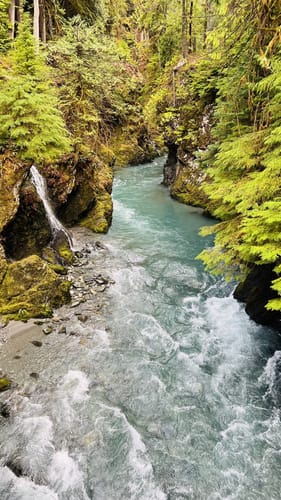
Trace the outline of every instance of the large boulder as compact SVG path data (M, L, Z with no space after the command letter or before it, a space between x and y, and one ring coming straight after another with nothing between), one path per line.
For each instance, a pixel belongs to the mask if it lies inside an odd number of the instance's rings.
M8 265L0 287L0 314L4 320L16 319L20 320L27 319L31 317L46 317L51 316L53 307L55 308L70 300L70 282L65 280L61 280L57 274L52 270L46 262L36 255L33 255L26 258Z
M281 316L280 312L272 311L267 310L265 307L269 300L278 297L277 293L271 287L272 281L277 278L273 270L273 266L269 264L268 265L254 266L244 281L238 285L234 293L234 298L246 304L246 312L253 320L260 324L271 326L281 331Z

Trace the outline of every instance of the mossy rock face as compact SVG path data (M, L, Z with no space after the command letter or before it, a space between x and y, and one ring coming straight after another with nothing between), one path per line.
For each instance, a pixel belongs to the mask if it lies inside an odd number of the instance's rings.
M174 182L171 187L171 196L180 202L191 206L200 207L205 209L208 208L209 202L208 198L205 194L201 188L201 184L205 179L205 175L200 168L196 164L192 163L190 165L180 168L177 174L176 180Z
M5 247L7 256L17 260L34 254L40 254L42 248L46 246L52 237L52 233L45 212L43 205L37 194L36 190L28 179L23 184L20 190L20 204L18 210L13 219L6 227L3 233L5 240Z
M61 232L59 232L55 237L52 244L53 244L53 248L55 249L59 262L64 265L70 265L74 262L75 258L71 249L69 243L65 234Z
M7 390L11 388L12 383L9 379L5 378L0 378L0 392L6 391Z
M157 144L156 140L151 135L144 123L141 120L133 122L121 128L117 128L113 135L112 135L109 148L103 146L101 147L100 156L110 164L114 163L117 167L121 167L131 165L136 165L151 161L160 154L163 144Z
M95 206L92 209L88 214L80 223L81 226L86 227L97 233L106 233L110 226L112 216L113 206L112 199L109 193L105 193L99 196L96 200Z
M28 166L18 161L12 152L9 152L0 156L0 208L1 206L0 215L0 233L2 232L4 227L12 220L18 209L19 205L19 191L22 183L29 168Z
M6 261L4 249L1 244L0 247L0 286L2 282L7 270L8 264L7 259Z
M82 158L77 162L76 169L75 185L66 202L59 210L59 215L64 222L70 225L79 224L89 228L95 232L106 232L111 224L112 214L112 204L111 195L113 179L113 173L112 168L100 161L96 156Z
M70 301L70 282L61 280L55 272L39 256L33 255L26 258L8 265L8 267L0 289L0 313L4 319L13 319L22 320L34 317L47 317L52 315L52 309L60 306L65 303Z

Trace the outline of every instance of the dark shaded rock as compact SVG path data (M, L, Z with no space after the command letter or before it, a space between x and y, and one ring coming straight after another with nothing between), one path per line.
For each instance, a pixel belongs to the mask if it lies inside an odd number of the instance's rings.
M107 232L111 223L113 206L111 196L113 177L112 169L107 165L102 162L94 155L91 156L79 157L75 165L75 178L73 188L69 194L65 203L60 206L59 211L59 215L66 224L72 225L78 223L96 232Z
M276 275L273 271L273 265L263 265L261 266L255 266L250 272L244 282L240 283L237 287L234 293L234 298L246 304L246 311L250 318L260 324L271 326L281 331L281 316L280 312L272 311L268 311L265 307L269 300L277 297L277 293L271 289L272 280L276 279Z
M67 234L62 231L58 231L55 235L52 241L52 246L54 249L61 264L66 265L71 265L74 261L74 255L70 247L70 243Z
M23 470L20 464L10 461L9 461L5 463L5 466L9 468L17 477L19 477L23 476Z
M21 359L21 356L20 355L16 355L15 354L14 359Z
M33 373L30 373L30 377L36 379L40 378L39 377L39 374L35 372L31 372Z
M11 414L11 410L9 405L6 403L0 402L0 415L4 418L9 418Z
M168 148L168 154L167 159L164 166L163 175L163 184L168 187L172 185L177 177L178 165L177 155L178 145L171 141L167 141L166 145Z
M41 347L42 346L42 342L40 341L35 340L31 341L32 344L37 347Z

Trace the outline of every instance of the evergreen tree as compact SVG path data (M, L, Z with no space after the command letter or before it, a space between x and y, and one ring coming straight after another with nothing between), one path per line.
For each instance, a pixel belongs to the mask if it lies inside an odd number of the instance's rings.
M228 15L230 30L230 35L225 47L229 49L226 54L224 75L219 84L219 96L216 108L217 125L215 131L217 143L217 152L208 171L211 182L205 186L205 190L216 207L215 215L223 221L212 229L216 234L215 247L205 251L200 255L211 270L231 276L244 275L253 265L272 264L276 273L276 279L272 286L279 293L280 297L269 302L268 308L281 310L281 236L281 220L279 215L281 208L281 110L280 106L281 92L281 60L280 41L281 7L278 1L258 1L255 6L249 1L232 3ZM211 232L206 228L205 233Z
M10 45L9 28L8 15L8 11L10 2L6 0L0 0L0 55L6 52L7 52L8 49Z
M10 54L10 64L1 70L1 77L3 81L0 90L0 141L3 146L15 150L20 158L24 160L29 160L36 163L53 160L70 148L69 141L63 120L58 108L58 101L49 79L47 68L41 55L37 55L35 39L31 33L29 19L25 17L19 28L19 32Z

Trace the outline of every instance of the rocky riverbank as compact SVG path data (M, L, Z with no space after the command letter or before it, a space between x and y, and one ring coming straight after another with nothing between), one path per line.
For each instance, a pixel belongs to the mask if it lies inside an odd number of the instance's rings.
M106 290L113 284L113 280L106 274L106 270L100 268L100 264L96 265L94 257L100 262L103 254L107 252L106 247L100 242L95 240L92 234L86 230L77 228L74 232L75 240L79 248L79 241L82 241L75 262L69 267L68 278L72 283L70 291L71 299L71 304L63 306L56 311L52 318L40 319L36 320L32 319L28 320L24 323L20 321L12 321L6 326L2 324L0 328L0 377L10 382L8 386L0 388L2 404L9 402L11 395L10 389L18 391L29 391L36 386L36 381L40 380L40 373L42 369L42 351L44 351L44 362L48 363L49 356L52 356L53 349L57 349L57 344L61 345L62 353L68 343L77 342L81 345L87 345L87 336L91 334L93 327L102 322L104 309L107 305ZM83 242L87 239L90 241L83 246ZM46 355L47 350L51 352Z

